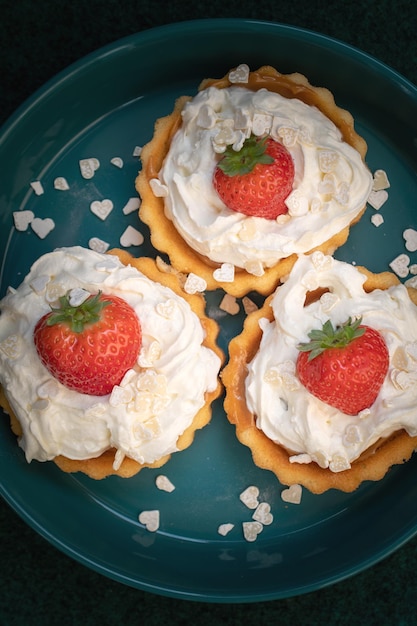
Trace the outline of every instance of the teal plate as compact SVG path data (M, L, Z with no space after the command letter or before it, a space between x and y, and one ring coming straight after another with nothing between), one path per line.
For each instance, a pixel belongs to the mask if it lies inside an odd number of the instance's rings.
M122 209L134 194L134 181L140 162L132 153L152 137L154 119L171 111L176 96L194 93L202 77L222 76L229 68L245 61L253 68L270 63L283 72L301 71L314 83L331 88L339 104L353 112L358 130L367 139L370 170L385 169L390 181L389 198L380 211L386 221L377 229L369 220L374 210L369 207L360 223L353 228L348 243L336 253L339 259L366 265L373 271L386 270L391 259L404 252L403 229L417 227L416 199L417 90L412 84L378 61L346 45L311 32L275 24L241 20L206 20L170 25L129 37L86 57L55 78L23 105L3 128L0 140L0 169L3 179L0 195L1 297L9 285L17 286L36 257L59 246L87 245L92 236L116 246L127 225L137 226L145 236L145 244L128 249L138 255L154 255L148 235L134 213L125 215ZM106 576L136 588L178 598L219 602L247 602L281 598L312 591L343 579L377 562L410 539L417 530L417 456L391 472L379 483L365 483L353 494L331 491L317 497L305 491L300 505L285 504L281 498L282 487L270 472L255 468L248 449L239 444L218 400L211 423L197 435L190 449L174 455L162 471L144 470L128 481L114 477L99 481L60 472L53 463L27 463L9 428L6 415L1 421L0 482L2 496L26 522L61 551ZM243 539L242 522L250 520L251 512L238 498L248 485L257 485L261 499L270 503L274 520L252 544ZM56 228L42 240L30 229L18 233L13 227L12 211L31 210L37 218L53 218ZM219 317L222 349L241 328L242 315ZM159 509L161 523L158 532L148 532L138 520L140 511ZM111 198L115 208L104 222L89 211L90 201ZM81 178L79 159L96 158L101 163L92 180ZM159 473L165 473L177 488L171 494L156 489L155 478ZM208 312L219 316L220 291L208 295ZM54 188L55 177L65 177L70 187L66 192ZM234 523L234 528L225 538L217 533L219 524ZM45 194L36 196L29 183L40 179ZM112 157L122 157L125 166L117 168L111 162ZM415 253L409 253L411 264L416 262Z

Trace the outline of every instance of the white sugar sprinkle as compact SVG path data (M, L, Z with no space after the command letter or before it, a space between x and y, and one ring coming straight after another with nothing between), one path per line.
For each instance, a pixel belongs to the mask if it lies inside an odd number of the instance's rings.
M123 208L122 211L124 215L127 215L133 212L138 210L140 206L140 201L139 197L133 197L128 200L128 201Z
M155 480L155 481L157 488L163 491L170 493L175 490L175 488L174 484L170 481L168 477L164 475L158 475Z
M384 219L382 215L377 213L378 214L373 214L370 219L372 223L375 227L378 227L384 223Z
M239 496L239 498L242 502L246 506L251 509L256 509L259 504L258 498L259 494L259 489L255 486L251 485L244 490Z
M44 189L42 183L39 181L34 181L30 183L30 185L37 196L44 194Z
M234 524L230 523L224 523L220 525L219 524L218 531L217 529L219 535L225 536L234 528Z

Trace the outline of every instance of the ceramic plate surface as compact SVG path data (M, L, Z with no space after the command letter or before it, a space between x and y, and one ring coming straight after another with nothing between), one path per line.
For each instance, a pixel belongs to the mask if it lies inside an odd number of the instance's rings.
M155 118L170 112L177 96L195 93L201 78L222 76L230 68L245 61L253 70L263 64L271 64L284 73L300 70L313 83L331 88L338 104L350 110L369 146L367 161L371 170L385 169L391 183L388 200L380 210L385 222L377 228L369 220L375 209L368 208L361 222L353 228L348 243L335 254L339 259L365 265L373 271L386 270L391 259L405 252L403 230L417 227L416 196L417 90L413 85L381 63L348 46L322 36L294 28L244 20L212 20L174 24L124 39L81 60L37 92L4 126L0 137L0 169L2 176L0 203L1 297L9 285L17 287L37 257L59 246L82 245L87 247L92 236L119 247L121 236L129 224L145 234L145 244L127 249L137 255L153 255L147 231L138 223L136 213L125 214L122 209L135 194L134 181L140 163L133 150L151 139ZM113 477L100 481L62 473L51 463L27 463L9 428L7 418L1 419L0 484L2 496L28 524L66 554L110 578L141 589L179 598L224 602L244 602L282 598L318 589L356 573L380 560L413 536L417 528L417 456L376 484L366 483L350 496L334 491L316 497L304 491L301 505L286 505L281 498L282 487L271 473L254 467L249 451L239 444L218 400L210 426L197 433L193 446L174 456L162 470L177 487L171 494L157 490L154 479L161 471L145 470L129 481ZM239 501L239 495L249 484L258 486L261 499L270 502L274 520L252 544L244 540L241 523L251 519L251 512ZM13 227L12 212L29 209L38 219L52 218L56 227L42 240L30 228L18 233ZM222 349L242 327L243 316L220 318ZM137 521L141 510L160 509L160 529L152 534ZM100 220L88 209L92 200L112 199L114 209L106 220ZM91 179L81 177L79 160L94 158L101 164ZM208 311L217 311L222 294L218 291L208 296ZM225 538L217 534L218 525L229 521L236 526ZM65 177L70 189L65 191L54 188L54 180ZM29 183L40 180L45 193L36 195ZM123 160L123 168L110 162L115 156ZM408 253L411 264L417 262L416 253Z

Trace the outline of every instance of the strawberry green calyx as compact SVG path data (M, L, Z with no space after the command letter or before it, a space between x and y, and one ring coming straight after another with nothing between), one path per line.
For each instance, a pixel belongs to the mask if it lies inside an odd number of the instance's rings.
M260 139L252 135L244 141L242 148L238 151L234 150L230 144L226 149L221 160L219 161L218 166L227 176L241 176L252 172L257 164L270 164L274 162L274 158L266 152L268 136Z
M351 317L343 324L334 328L330 319L326 321L321 330L316 329L311 331L308 335L310 342L298 344L297 348L302 352L309 352L308 360L310 361L328 349L335 348L343 348L350 344L355 339L361 336L365 333L365 327L360 326L362 319L361 317L353 319Z
M52 312L45 323L49 326L53 326L59 324L64 324L68 326L72 332L79 334L83 332L84 328L99 321L104 307L112 302L101 298L101 290L96 295L88 297L82 304L76 306L70 305L69 293L59 298L60 307L52 308Z

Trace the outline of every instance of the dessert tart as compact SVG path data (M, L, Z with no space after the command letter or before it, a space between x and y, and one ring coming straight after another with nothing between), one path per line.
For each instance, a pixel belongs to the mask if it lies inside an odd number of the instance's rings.
M98 480L112 474L129 478L144 467L161 467L173 452L187 448L192 442L196 430L205 426L211 419L211 403L220 395L222 387L218 376L223 356L216 344L218 325L205 316L205 302L201 294L185 294L176 276L160 270L153 258L131 258L127 251L116 250L103 254L77 246L59 249L40 257L18 289L10 289L1 302L0 333L0 404L10 416L11 424L28 462L53 460L64 472L82 472ZM74 299L70 304L79 310L77 299L90 303L93 294L120 298L139 321L139 342L134 358L119 381L102 388L92 386L100 379L100 372L90 369L84 377L90 391L63 381L52 368L53 349L43 362L50 341L38 335L47 325L40 322L53 308L60 313L59 303L69 295ZM127 344L132 343L127 328L126 313L122 312L123 328L114 326L102 332L100 338L113 330L118 343L127 334ZM67 349L59 343L58 368L67 358ZM113 365L120 357L105 346ZM106 369L105 382L112 380ZM89 360L84 351L83 366ZM104 311L110 306L107 300Z
M140 217L150 228L152 243L157 250L168 254L171 263L179 272L196 274L206 281L209 291L219 287L239 298L253 289L267 296L289 272L298 255L317 250L330 255L346 241L351 225L360 219L372 187L372 176L364 161L367 148L365 140L356 133L352 114L337 106L330 90L312 86L306 77L298 73L284 75L268 65L252 72L242 64L220 79L207 79L202 82L196 97L179 97L172 113L156 122L153 137L141 152L142 168L136 180L136 188L141 198ZM248 164L247 150L253 155L253 145L259 154L251 164L250 174L241 170ZM262 179L265 175L268 167L268 191L264 193ZM270 144L280 149L272 158ZM228 171L219 182L219 170ZM234 160L232 171L227 164ZM252 191L256 186L256 201Z
M272 471L284 485L299 484L318 494L332 488L347 492L354 491L364 480L379 481L393 465L407 461L417 447L417 290L401 284L395 275L389 272L374 274L363 268L338 261L319 252L300 256L288 278L265 302L263 307L246 317L243 332L229 343L230 359L221 376L227 392L224 405L228 419L235 426L237 438L251 450L255 465ZM382 341L384 348L368 345L359 349L359 338L354 338L349 345L357 355L344 356L343 368L337 364L333 344L319 356L311 358L307 379L302 367L305 362L300 355L310 348L314 338L321 340L323 327L331 322L333 330L343 328L346 322L356 319L358 328L370 328ZM314 379L312 363L325 354L332 360L332 372L325 369L325 359L318 365ZM344 370L344 381L339 384L339 369Z

